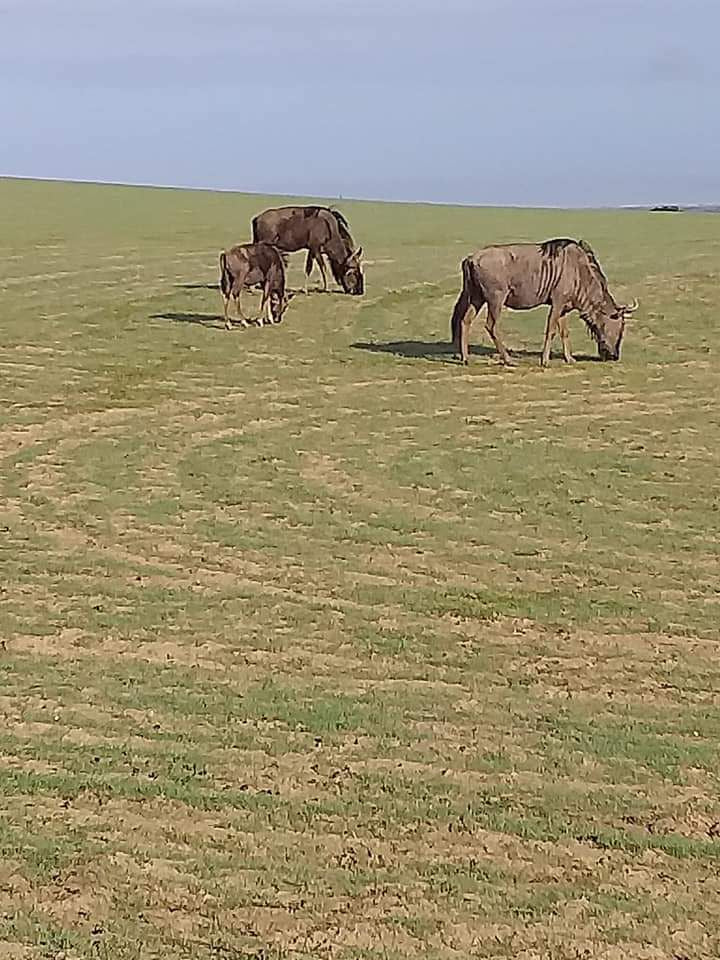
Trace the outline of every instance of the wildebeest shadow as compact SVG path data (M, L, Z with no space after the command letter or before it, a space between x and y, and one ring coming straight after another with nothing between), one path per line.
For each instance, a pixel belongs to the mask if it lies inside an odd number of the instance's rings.
M314 295L347 296L341 289L329 289L325 290L321 287L309 287L307 291L307 296ZM306 291L304 287L300 287L296 288L288 288L288 295L295 295L304 296Z
M395 341L378 343L358 342L351 344L352 348L375 353L385 353L395 356L413 359L426 359L431 361L457 364L454 347L449 342L437 341L426 342L420 341ZM470 355L492 358L497 358L497 353L494 347L482 344L470 345ZM510 349L510 353L513 358L531 358L539 361L541 350ZM587 355L575 355L576 361L587 362L599 361L599 358Z
M219 283L182 283L174 284L174 288L188 290L211 290L220 291ZM334 296L344 295L344 291L337 289L331 289L325 290L320 287L309 287L307 292L309 296L311 294L336 295ZM305 290L303 286L298 288L288 288L287 292L289 296L300 295L305 295ZM259 283L250 288L254 290L261 290L263 284Z
M167 312L169 313L154 314L150 316L150 319L168 320L179 323L196 324L207 328L225 330L225 324L224 319L221 315L213 314L185 313L177 312Z
M154 314L149 319L169 320L175 322L199 325L208 329L226 331L224 316L205 314L168 312L170 313ZM240 331L247 329L259 328L261 326L274 326L276 325L261 324L257 322L259 318L248 318L248 327L243 327L241 321L235 316L231 314L232 329Z
M352 348L363 350L374 353L384 353L400 357L415 359L426 359L438 362L456 363L454 347L449 342L437 341L426 342L420 341L393 341L391 342L358 342L351 344ZM470 347L470 354L488 357L495 355L494 349L484 345L474 345Z
M212 314L181 312L168 312L149 315L151 319L168 320L173 322L199 325L211 329L225 330L225 322L224 317L218 314ZM232 310L230 317L234 329L244 329L234 310ZM288 291L287 298L289 302L296 296L295 292ZM250 326L258 326L254 317L249 319Z
M417 341L366 342L360 341L351 344L351 348L374 353L384 353L406 358L423 359L428 359L440 362L453 362L454 350L452 345L446 342L438 341L427 342ZM479 349L484 351L488 348L474 348L475 352Z

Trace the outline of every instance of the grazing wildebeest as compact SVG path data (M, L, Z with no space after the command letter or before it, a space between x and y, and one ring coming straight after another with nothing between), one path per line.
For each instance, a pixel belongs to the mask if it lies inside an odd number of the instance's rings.
M462 362L467 364L469 355L468 337L472 319L486 302L488 307L487 330L504 363L512 363L511 358L495 329L504 305L519 311L549 304L541 365L548 366L552 340L559 329L561 335L565 362L572 363L566 314L577 309L597 347L601 360L618 360L627 316L637 308L637 301L632 305L618 305L608 290L606 278L591 248L586 242L569 239L552 239L540 244L524 243L488 246L469 256L462 263L463 287L454 308L451 323L452 340Z
M228 313L228 308L231 297L235 299L237 312L243 326L247 327L248 321L242 312L241 299L242 289L262 284L263 294L261 304L261 311L266 306L268 323L280 321L287 306L287 298L285 290L285 265L282 255L274 246L268 243L250 243L233 246L230 250L220 252L220 287L223 299L225 323L228 330L233 329ZM258 322L263 325L262 315Z
M361 263L362 247L355 250L353 241L346 218L337 210L316 206L291 206L267 210L252 219L252 237L254 242L270 242L283 252L290 253L304 249L308 250L305 268L306 286L315 261L319 266L323 281L323 289L327 291L327 279L323 255L328 257L334 278L346 294L361 295L364 291L364 280Z

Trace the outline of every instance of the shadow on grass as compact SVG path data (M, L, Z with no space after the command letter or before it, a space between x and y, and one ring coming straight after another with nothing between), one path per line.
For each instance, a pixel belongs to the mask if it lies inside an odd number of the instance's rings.
M337 296L342 297L350 295L344 293L344 291L338 288L325 290L321 287L314 287L310 286L307 291L307 295L318 295ZM305 295L305 287L299 287L297 288L288 288L288 294L303 296Z
M198 325L208 329L226 331L224 317L219 315L177 312L166 312L168 313L154 314L150 315L149 319L166 320L174 322ZM249 317L245 328L236 316L231 316L232 330L243 330L258 329L264 327L271 328L278 327L278 323L270 324L266 322L260 322L261 317Z
M165 320L174 322L198 325L210 329L226 331L225 322L223 315L188 312L165 312L150 315L150 319ZM230 318L234 329L240 330L263 326L277 326L277 324L259 324L259 317L248 317L248 327L244 329L241 322L232 310ZM289 290L288 295L288 302L297 295Z
M428 359L438 362L454 362L454 349L451 344L441 341L424 342L420 341L365 342L364 342L360 341L351 344L351 348L374 353L383 353L405 358ZM487 354L492 352L487 348Z
M393 341L391 342L357 342L350 344L352 348L374 353L384 353L400 357L414 359L426 359L430 361L459 364L453 346L445 341ZM470 355L497 359L497 353L494 348L486 345L470 345ZM541 350L510 349L511 357L539 360L541 354ZM599 358L583 354L575 355L576 360L580 362L599 362Z
M193 290L211 290L219 292L220 287L218 282L210 283L201 283L178 283L173 285L176 289ZM316 294L340 296L345 296L344 291L337 289L332 289L324 290L320 287L308 287L307 295ZM305 295L305 290L303 286L298 288L288 288L287 291L290 296L299 295ZM247 289L261 291L262 289L262 283L257 283Z
M225 325L224 318L216 314L207 314L174 312L158 314L151 315L150 319L168 320L179 323L196 324L207 328L225 331ZM240 324L237 324L238 329L241 329Z

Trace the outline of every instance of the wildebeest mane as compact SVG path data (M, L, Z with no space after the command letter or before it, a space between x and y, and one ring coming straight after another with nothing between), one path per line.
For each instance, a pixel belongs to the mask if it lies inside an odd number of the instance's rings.
M591 265L594 269L601 283L604 292L608 293L608 283L604 272L598 261L594 252L590 245L584 240L580 240L578 245L579 245L586 255Z
M540 247L543 255L550 258L554 258L563 250L570 246L577 246L585 253L591 268L595 273L602 287L604 293L608 293L608 284L607 279L603 270L599 263L595 254L589 243L582 239L579 241L567 238L556 238L541 243Z
M352 247L353 241L348 222L343 214L334 208L321 206L307 206L302 209L302 216L306 219L317 217L322 213L330 213L334 218L337 224L340 235L349 247Z
M337 223L339 231L344 240L352 247L353 242L348 222L342 213L336 209L331 207L327 209L334 217Z
M591 246L584 240L575 240L567 238L556 238L541 243L540 248L544 257L554 260L562 251L571 246L575 246L582 250L586 257L591 271L595 276L602 288L603 294L608 294L607 279L601 267ZM601 333L594 316L589 313L581 313L589 334L594 341L599 342Z
M577 244L577 241L567 238L554 238L539 244L543 255L552 258L556 257L558 254L568 246Z

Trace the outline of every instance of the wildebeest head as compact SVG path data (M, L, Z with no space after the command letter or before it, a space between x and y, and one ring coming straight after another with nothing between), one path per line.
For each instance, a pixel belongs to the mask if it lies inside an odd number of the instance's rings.
M624 333L627 317L637 309L638 303L636 299L633 304L619 306L604 317L598 333L598 351L600 359L604 361L612 360L617 361L620 355L620 348Z
M286 294L281 294L274 290L270 295L270 307L274 323L280 323L284 313L288 306L290 297Z
M353 295L362 295L364 292L364 278L362 270L362 246L355 251L352 252L340 266L338 273L338 279L345 293Z

